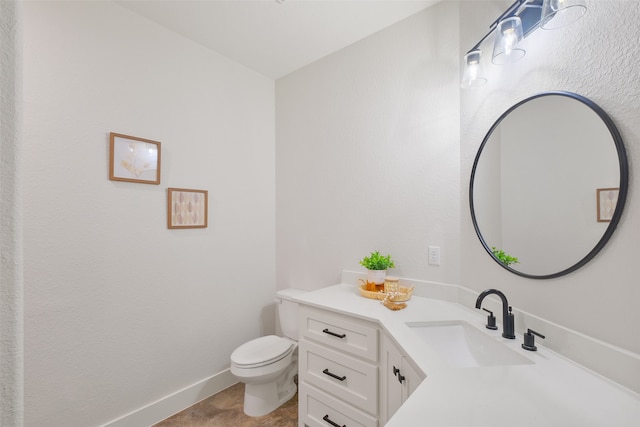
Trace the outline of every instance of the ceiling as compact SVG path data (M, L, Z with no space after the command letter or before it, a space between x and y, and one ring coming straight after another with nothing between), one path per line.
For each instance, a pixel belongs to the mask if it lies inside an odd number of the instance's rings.
M114 0L120 5L166 27L270 78L277 79L422 10L439 0L211 0Z

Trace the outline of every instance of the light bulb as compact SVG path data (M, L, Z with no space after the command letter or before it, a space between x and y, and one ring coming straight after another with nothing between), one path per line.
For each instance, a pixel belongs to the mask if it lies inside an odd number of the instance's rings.
M465 67L461 84L461 88L479 87L483 85L487 82L481 62L481 51L476 49L476 50L471 51L465 55Z
M504 51L505 55L510 55L512 51L513 47L517 41L517 40L514 29L512 28L508 28L504 30L503 34L503 38L502 38L504 46Z
M492 61L495 64L501 65L519 60L527 53L523 46L523 40L524 38L521 19L516 16L502 20L497 24Z

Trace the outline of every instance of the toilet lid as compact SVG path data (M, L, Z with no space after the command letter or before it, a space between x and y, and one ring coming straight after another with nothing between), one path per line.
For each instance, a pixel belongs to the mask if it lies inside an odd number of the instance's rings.
M254 365L266 365L278 361L287 355L294 346L292 342L287 339L273 335L269 335L252 340L238 347L231 355L231 361L237 366L247 367Z

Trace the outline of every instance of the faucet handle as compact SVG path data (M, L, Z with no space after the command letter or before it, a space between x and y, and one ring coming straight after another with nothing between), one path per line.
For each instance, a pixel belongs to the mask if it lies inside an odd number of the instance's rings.
M492 330L497 330L496 322L496 318L494 317L493 312L485 308L482 309L490 314L487 318L487 321L486 328Z
M535 336L537 336L545 340L545 336L537 332L527 328L527 332L528 333L524 334L524 343L522 344L522 348L523 348L530 351L537 351L537 347L535 345Z

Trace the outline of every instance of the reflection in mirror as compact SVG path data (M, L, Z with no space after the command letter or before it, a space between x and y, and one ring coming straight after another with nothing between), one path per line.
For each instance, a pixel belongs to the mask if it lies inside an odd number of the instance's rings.
M475 229L485 248L500 265L517 274L533 278L550 278L564 275L584 265L603 247L615 228L623 208L627 185L627 161L621 138L612 121L596 104L581 96L565 92L550 92L534 96L515 105L502 115L489 131L478 151L471 176L470 197L471 211ZM596 191L600 188L619 188L618 199L611 222L598 222Z

